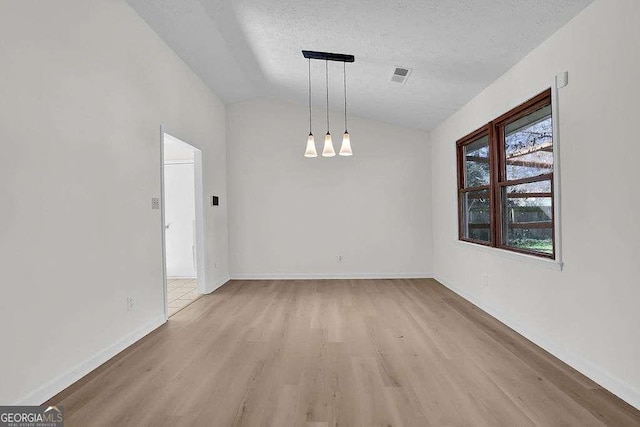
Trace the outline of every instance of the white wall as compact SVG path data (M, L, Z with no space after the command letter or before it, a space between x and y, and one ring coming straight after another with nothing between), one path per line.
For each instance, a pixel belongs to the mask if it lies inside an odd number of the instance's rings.
M260 277L360 277L431 276L431 262L430 157L426 134L385 124L354 118L348 122L355 156L348 158L340 157L311 159L303 157L308 131L308 110L304 106L263 99L230 105L228 110L230 266L233 277L255 278ZM324 114L321 110L314 119L317 148L321 151L324 132ZM334 143L338 151L343 129L343 118L338 110L333 118ZM336 258L340 255L344 257L341 263Z
M640 3L636 0L597 0L533 52L431 133L433 180L433 215L435 274L437 278L501 320L636 406L640 407L640 270L638 243L640 239L640 200L635 193L640 155L638 139L640 52ZM559 117L561 154L562 216L564 271L557 271L507 258L457 243L455 141L513 107L550 86L554 75L565 70L569 72L569 85L559 91ZM489 274L489 287L482 286L483 274Z
M165 221L166 271L168 277L197 278L196 267L195 238L195 171L193 162L165 162L164 169Z
M207 252L217 265L210 263L208 289L212 289L228 278L226 208L225 107L123 0L64 0L54 1L25 0L0 2L0 148L4 162L0 170L0 269L1 273L0 322L0 403L26 402L38 404L164 320L160 210L151 210L151 197L160 197L160 125L203 151L206 194L221 195L221 207L206 210ZM136 297L137 309L127 313L126 296Z

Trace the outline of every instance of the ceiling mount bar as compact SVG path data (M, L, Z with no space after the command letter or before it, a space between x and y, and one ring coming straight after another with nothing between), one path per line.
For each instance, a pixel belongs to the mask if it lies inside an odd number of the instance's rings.
M314 51L302 50L303 56L308 59L314 59L331 61L344 62L354 62L355 60L354 56L350 55L334 53L320 52Z

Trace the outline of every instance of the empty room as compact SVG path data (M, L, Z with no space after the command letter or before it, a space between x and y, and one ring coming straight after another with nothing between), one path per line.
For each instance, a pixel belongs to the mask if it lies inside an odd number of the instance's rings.
M640 155L640 0L409 0L399 1L253 0L0 0L0 207L0 426L595 426L640 426L640 198L635 193Z

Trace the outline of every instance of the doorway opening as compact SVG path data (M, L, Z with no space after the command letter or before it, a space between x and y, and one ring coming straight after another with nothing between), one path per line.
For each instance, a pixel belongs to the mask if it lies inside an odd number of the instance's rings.
M189 305L205 293L204 220L202 169L202 158L201 151L193 146L165 132L162 132L162 216L165 311L166 317L170 317Z

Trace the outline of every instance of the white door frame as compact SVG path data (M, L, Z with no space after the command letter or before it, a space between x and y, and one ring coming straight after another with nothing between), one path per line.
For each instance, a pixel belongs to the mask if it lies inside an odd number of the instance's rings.
M175 136L177 134L168 131L165 126L160 126L160 167L161 171L160 175L161 193L161 224L163 279L163 291L164 311L165 319L168 319L167 273L166 258L165 215L165 205L164 148L165 133L173 137L190 146L194 152L195 197L196 239L196 255L198 290L198 294L206 294L206 269L205 220L205 204L203 164L202 159L202 151L182 138Z

